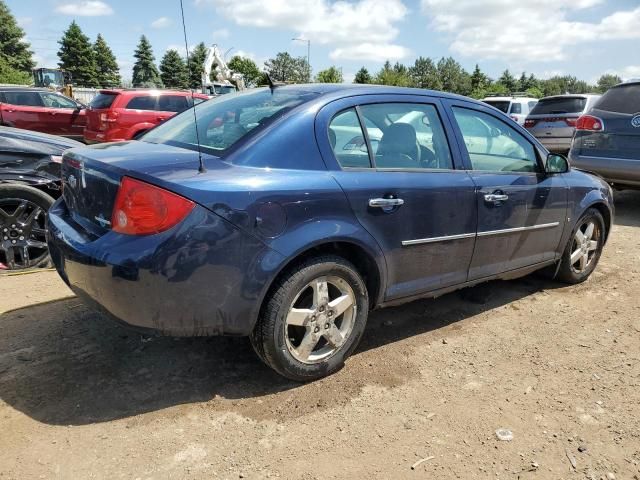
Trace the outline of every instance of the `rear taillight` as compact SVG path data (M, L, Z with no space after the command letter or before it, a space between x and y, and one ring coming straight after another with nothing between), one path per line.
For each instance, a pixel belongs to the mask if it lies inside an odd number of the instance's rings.
M99 117L100 121L100 130L107 130L111 124L117 121L118 116L118 112L112 111L108 111L104 113L101 113Z
M112 230L120 233L132 235L145 235L159 233L169 229L183 220L195 205L192 201L156 186L128 177L123 177L116 198L111 220L112 224Z
M524 124L525 128L531 128L535 126L537 122L537 120L533 119L526 119Z
M594 116L588 115L584 115L579 117L576 123L576 130L587 131L596 131L594 132L603 131L604 127L603 121L599 118Z
M565 118L564 120L567 125L567 126L574 127L575 127L577 123L578 117L571 117L569 118Z

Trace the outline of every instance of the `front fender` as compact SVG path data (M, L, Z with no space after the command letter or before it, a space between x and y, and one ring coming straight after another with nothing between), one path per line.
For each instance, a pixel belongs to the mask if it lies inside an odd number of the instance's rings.
M608 224L607 235L607 239L613 224L615 210L612 190L608 184L600 178L581 172L582 182L573 182L569 181L570 193L569 215L571 227L566 234L566 238L562 245L565 245L572 232L581 216L590 208L596 206L600 208L604 207L609 217L604 219ZM588 178L589 182L583 180Z

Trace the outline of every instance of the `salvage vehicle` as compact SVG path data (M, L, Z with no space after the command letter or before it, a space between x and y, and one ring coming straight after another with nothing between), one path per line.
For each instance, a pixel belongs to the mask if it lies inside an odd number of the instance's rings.
M0 270L14 270L44 266L49 262L45 236L45 224L46 212L60 194L60 167L63 151L83 144L70 139L18 129L0 126Z
M89 144L107 142L114 142L135 139L176 114L192 107L193 105L209 99L205 94L193 94L187 91L148 89L112 89L110 90L101 90L97 96L91 101L87 113L87 127L84 132L84 141Z
M567 94L542 98L527 117L524 124L528 131L533 135L550 151L565 154L569 151L579 117L592 108L601 96L597 94Z
M616 188L624 189L628 188L640 189L640 79L620 84L608 90L589 112L577 120L576 133L572 143L569 158L576 167L595 173L603 177Z
M0 87L0 126L6 126L30 130L55 135L63 136L77 140L82 140L86 122L85 105L61 94L47 89L24 87L6 87Z
M283 376L300 382L333 374L358 345L371 309L437 295L490 280L516 278L546 267L561 280L573 284L586 280L595 268L612 225L613 205L611 188L599 178L570 168L564 156L551 154L528 132L493 108L465 97L410 88L323 84L262 88L219 97L199 105L194 110L178 115L136 141L69 150L62 159L63 195L49 211L48 235L52 259L62 279L87 303L133 326L172 335L248 335L259 358ZM369 131L383 132L378 143L371 143ZM357 139L341 141L354 125Z

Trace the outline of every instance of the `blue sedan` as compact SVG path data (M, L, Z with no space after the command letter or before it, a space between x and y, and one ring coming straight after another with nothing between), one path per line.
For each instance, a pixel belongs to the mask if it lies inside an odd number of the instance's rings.
M146 134L141 140L73 149L65 153L62 168L63 194L48 214L48 238L52 259L61 277L84 301L133 326L173 335L248 335L259 357L280 374L298 381L314 380L337 371L360 342L370 310L440 294L494 279L511 279L545 268L563 282L582 283L594 271L612 225L613 203L610 186L597 177L570 168L565 157L549 154L536 139L498 110L464 97L416 89L337 85L303 85L258 89L218 98L179 115Z

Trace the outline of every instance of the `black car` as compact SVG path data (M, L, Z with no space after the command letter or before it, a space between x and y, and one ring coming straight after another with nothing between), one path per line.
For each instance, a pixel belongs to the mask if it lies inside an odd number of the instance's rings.
M0 270L10 270L44 266L48 261L48 254L45 236L45 219L47 210L60 194L60 165L62 153L69 148L83 145L76 141L60 137L8 127L0 127Z
M577 122L575 135L569 155L572 166L598 174L615 186L621 188L640 188L640 80L620 84L607 91L587 114L580 117Z

